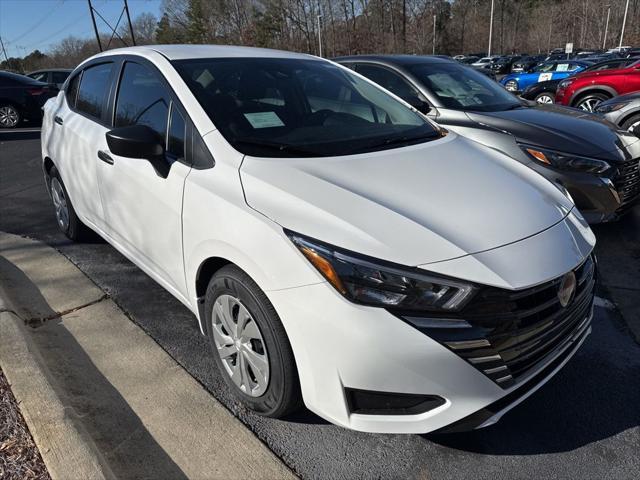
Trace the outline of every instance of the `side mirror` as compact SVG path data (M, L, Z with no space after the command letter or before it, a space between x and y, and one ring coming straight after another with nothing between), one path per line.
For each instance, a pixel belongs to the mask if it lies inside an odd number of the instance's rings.
M115 155L130 158L135 158L148 160L152 164L158 175L165 178L168 174L170 165L166 161L164 157L164 146L161 138L149 127L145 125L131 125L133 126L119 127L111 130L106 133L106 140L110 151Z
M416 97L411 97L404 100L417 110L426 115L427 114L431 111L431 109L430 105L426 102Z

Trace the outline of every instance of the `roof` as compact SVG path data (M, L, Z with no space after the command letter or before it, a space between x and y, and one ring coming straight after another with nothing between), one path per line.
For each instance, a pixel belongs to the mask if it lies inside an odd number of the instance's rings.
M332 60L337 62L350 61L368 61L385 62L398 65L411 65L429 63L449 64L456 61L449 57L439 56L417 55L358 55L354 56L346 56L333 58Z
M244 58L250 57L267 58L286 58L313 59L318 57L300 53L271 49L237 46L215 45L197 45L174 44L170 45L151 45L121 48L117 49L109 50L98 55L103 56L122 54L138 54L145 55L152 51L157 52L161 54L170 60L194 59L203 58L229 58L233 57Z

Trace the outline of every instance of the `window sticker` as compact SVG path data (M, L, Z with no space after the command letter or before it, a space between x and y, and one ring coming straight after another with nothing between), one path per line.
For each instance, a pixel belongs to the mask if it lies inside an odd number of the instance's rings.
M561 72L563 72L568 71L569 65L570 64L565 63L563 64L558 64L556 70L556 71Z
M281 120L276 113L271 111L272 112L263 112L245 113L244 115L254 129L268 128L275 127L280 127L285 125Z
M552 79L553 74L551 73L542 73L539 75L538 82L542 82L547 81Z

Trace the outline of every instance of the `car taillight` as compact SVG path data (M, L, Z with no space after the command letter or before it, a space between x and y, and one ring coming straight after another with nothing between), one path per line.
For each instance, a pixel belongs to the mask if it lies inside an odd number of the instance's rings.
M41 95L47 92L49 88L43 87L36 87L34 88L27 88L27 91L30 95L35 96Z

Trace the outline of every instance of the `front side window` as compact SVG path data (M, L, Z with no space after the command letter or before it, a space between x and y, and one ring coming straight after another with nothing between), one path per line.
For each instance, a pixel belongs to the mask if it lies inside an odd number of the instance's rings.
M239 151L248 155L276 157L319 156L343 155L380 150L415 143L419 143L440 137L440 131L422 117L375 86L353 74L347 69L319 60L268 58L217 58L173 61L174 66L221 133Z
M419 93L405 80L398 74L383 67L373 65L361 64L357 66L356 71L398 96L412 105L416 105L422 100Z
M534 72L545 73L554 71L556 64L554 63L544 63L542 64L537 66L534 70Z
M166 137L170 98L168 93L156 74L148 68L134 62L126 62L124 68L119 85L115 112L114 127L121 127L133 125L145 125L151 128L163 141Z
M105 102L108 92L112 63L106 63L86 68L83 73L75 105L78 110L97 119L101 119Z
M519 107L523 105L515 97L494 81L473 69L452 63L442 64L434 64L427 63L411 65L407 68L421 81L424 86L436 96L444 108L456 110L483 111L501 111Z

